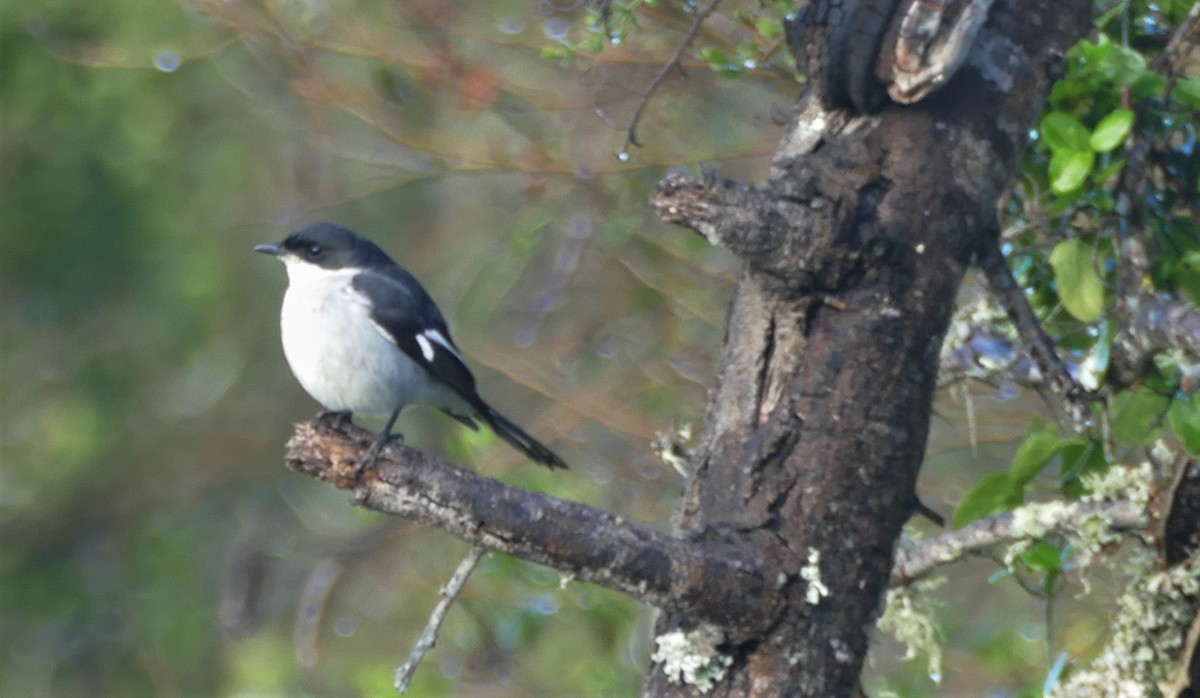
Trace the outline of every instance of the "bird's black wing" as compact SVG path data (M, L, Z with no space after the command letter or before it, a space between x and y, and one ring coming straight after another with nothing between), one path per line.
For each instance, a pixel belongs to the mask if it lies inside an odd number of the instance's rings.
M444 318L430 297L411 274L397 266L384 272L363 271L353 276L352 287L368 304L371 319L379 331L416 363L426 369L434 379L444 384L477 410L482 401L478 395L474 378L451 338Z
M446 410L448 414L472 428L477 428L472 416L482 419L503 439L526 454L533 460L552 468L567 467L561 458L514 423L489 406L478 394L474 379L463 358L451 339L443 315L414 277L397 265L382 271L365 271L354 275L352 289L370 309L370 317L379 331L415 362L425 368L433 378L452 389L475 411L475 415L460 415Z

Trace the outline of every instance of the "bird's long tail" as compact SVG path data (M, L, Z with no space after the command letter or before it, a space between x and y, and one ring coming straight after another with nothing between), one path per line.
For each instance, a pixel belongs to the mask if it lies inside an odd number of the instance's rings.
M513 422L486 404L482 404L478 406L479 415L495 432L499 436L513 446L524 453L531 459L552 469L557 468L567 468L567 464L556 454Z

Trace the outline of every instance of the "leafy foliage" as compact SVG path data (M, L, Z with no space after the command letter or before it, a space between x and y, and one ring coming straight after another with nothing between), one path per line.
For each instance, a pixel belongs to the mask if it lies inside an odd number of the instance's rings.
M1120 2L1098 16L1096 37L1083 40L1066 55L1065 74L1056 84L1037 129L1021 183L1008 206L1006 250L1018 280L1066 362L1078 366L1082 381L1098 390L1092 406L1099 417L1084 433L1074 433L1069 425L1042 426L1036 417L1009 470L984 476L963 497L954 514L955 526L1057 496L1069 500L1087 496L1095 475L1121 463L1137 462L1176 439L1190 455L1197 452L1194 358L1165 350L1137 376L1117 382L1108 370L1126 298L1146 290L1175 295L1184 302L1195 303L1198 278L1192 262L1200 252L1200 237L1193 219L1200 206L1200 168L1194 155L1197 133L1196 67L1190 48L1164 53L1193 7L1193 2ZM1066 575L1074 570L1076 552L1068 539L1053 535L1007 557L995 579L1013 579L1050 608L1061 603L1058 592ZM1047 638L1049 686L1069 672L1071 653L1060 650ZM1141 276L1130 275L1125 242L1131 235L1144 243L1149 266Z

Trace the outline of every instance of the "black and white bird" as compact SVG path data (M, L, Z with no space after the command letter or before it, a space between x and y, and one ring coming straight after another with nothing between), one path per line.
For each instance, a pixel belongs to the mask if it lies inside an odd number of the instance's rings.
M474 430L479 419L532 460L552 468L567 466L555 453L490 406L479 396L473 375L452 339L443 315L420 283L373 242L332 223L316 223L295 231L280 242L257 245L255 251L273 255L285 263L289 281L281 311L282 344L287 361L302 387L329 412L388 418L386 423L359 466L360 471L370 466L391 435L391 430L402 408L418 403L438 408Z

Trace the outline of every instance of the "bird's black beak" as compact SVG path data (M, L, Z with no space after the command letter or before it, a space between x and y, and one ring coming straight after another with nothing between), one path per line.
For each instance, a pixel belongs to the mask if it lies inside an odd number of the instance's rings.
M283 250L282 246L278 243L264 243L253 247L254 251L275 256L278 256L282 254Z

